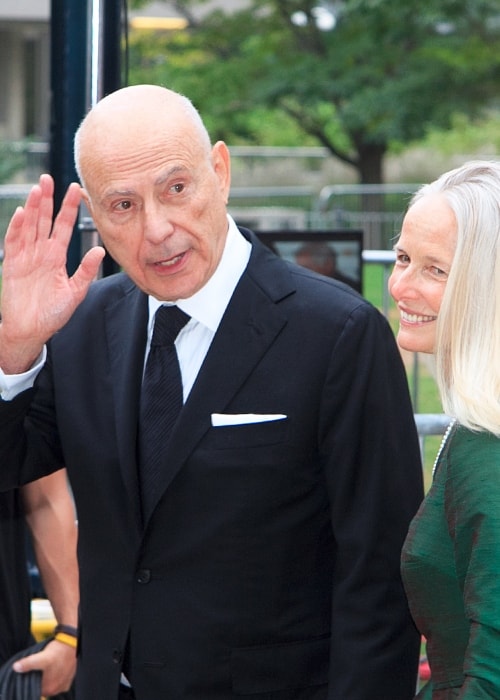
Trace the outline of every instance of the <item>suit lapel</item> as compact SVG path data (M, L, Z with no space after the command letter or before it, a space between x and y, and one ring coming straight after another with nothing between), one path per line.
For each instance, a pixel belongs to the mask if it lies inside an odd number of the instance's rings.
M115 419L118 454L123 478L139 523L140 521L140 510L136 453L136 439L138 407L147 332L148 309L147 297L131 283L123 296L108 305L105 311L111 373L113 384Z
M162 474L158 489L158 501L188 457L211 426L211 413L222 412L271 345L286 322L286 318L275 302L293 291L289 274L284 268L281 261L273 256L267 259L267 253L259 249L257 253L253 252L249 266L237 286L195 382L172 433L169 454L169 462ZM256 259L263 256L271 263L273 273L260 279L258 272L267 269L265 265L255 265Z

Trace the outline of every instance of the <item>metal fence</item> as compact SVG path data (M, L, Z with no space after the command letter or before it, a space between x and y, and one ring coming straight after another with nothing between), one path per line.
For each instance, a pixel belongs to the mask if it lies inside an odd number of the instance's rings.
M291 185L289 186L255 187L232 187L229 202L229 210L232 216L241 225L254 230L300 230L312 228L309 221L311 212L315 205L316 192L312 187Z
M451 421L450 417L444 414L425 414L415 413L415 421L418 433L422 460L424 462L425 441L426 437L433 436L443 436L446 430Z
M404 212L412 195L419 185L399 183L395 184L350 185L329 185L322 188L315 203L315 210L313 214L313 220L319 229L322 221L326 223L333 221L340 227L362 228L364 232L364 249L371 249L384 250L392 247L392 240L399 231Z
M318 192L311 187L302 186L248 187L236 187L231 190L229 208L235 219L244 225L257 230L285 230L304 229L315 230L352 229L362 229L364 233L364 249L386 250L392 247L392 241L399 231L403 215L409 200L417 185L401 184L399 185L333 185L324 187Z

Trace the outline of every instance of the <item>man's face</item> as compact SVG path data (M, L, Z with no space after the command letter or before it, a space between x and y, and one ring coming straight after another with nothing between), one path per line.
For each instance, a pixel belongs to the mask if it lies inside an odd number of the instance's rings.
M84 176L87 194L86 200L104 245L110 254L142 290L158 299L174 301L191 296L201 288L213 274L221 258L228 229L226 206L229 188L229 155L225 144L218 142L208 153L195 138L179 138L179 134L169 137L146 134L136 141L121 139L119 143L101 145L94 156L86 156Z

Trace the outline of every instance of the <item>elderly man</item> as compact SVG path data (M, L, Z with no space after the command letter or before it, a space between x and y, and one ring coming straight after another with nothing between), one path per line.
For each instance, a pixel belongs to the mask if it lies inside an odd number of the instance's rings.
M391 330L383 317L354 291L276 257L250 231L240 230L226 212L230 183L230 157L224 142L212 144L198 113L186 98L158 86L134 86L107 95L85 118L76 136L75 153L85 199L105 246L124 271L90 285L104 254L99 246L88 251L71 280L66 274L65 255L81 196L80 186L72 184L52 228L52 180L44 175L12 220L6 237L0 344L0 483L5 488L66 465L75 495L79 521L81 620L77 678L78 698L97 700L128 696L143 700L227 700L247 694L269 700L410 700L415 688L419 639L408 612L399 574L400 547L423 493L418 443L403 369Z

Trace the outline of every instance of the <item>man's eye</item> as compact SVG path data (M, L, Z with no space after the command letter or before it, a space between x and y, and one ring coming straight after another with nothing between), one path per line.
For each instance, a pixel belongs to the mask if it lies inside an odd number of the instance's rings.
M119 202L116 208L120 210L125 211L129 210L131 208L132 204L130 200L125 200L120 202Z
M177 183L170 188L174 193L181 193L184 189L184 184L180 183Z

